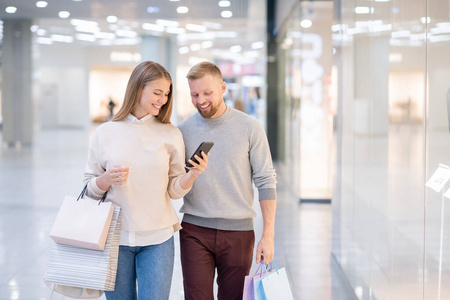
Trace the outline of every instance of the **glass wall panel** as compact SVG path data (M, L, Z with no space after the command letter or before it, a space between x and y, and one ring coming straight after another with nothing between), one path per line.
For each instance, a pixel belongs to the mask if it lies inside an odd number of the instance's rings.
M450 278L450 233L448 199L443 195L450 185L446 184L439 192L425 185L439 166L446 172L450 162L446 154L450 145L449 118L450 39L449 0L428 1L424 0L366 1L335 0L336 22L333 26L333 41L336 48L335 62L338 76L338 169L333 204L334 219L333 254L342 268L359 299L450 299L450 288L447 283Z
M427 28L427 100L426 143L425 147L427 164L426 179L428 180L440 164L450 166L449 150L450 146L449 121L448 116L450 96L450 56L450 20L449 16L450 10L449 1L443 0L427 1L427 18L421 21ZM450 208L449 199L443 196L450 185L446 184L439 193L427 187L425 197L425 250L424 283L425 287L424 294L425 299L450 299L450 254Z
M331 37L332 9L333 5L332 1L302 1L295 5L278 37L279 84L280 106L280 148L294 192L302 200L322 200L331 198L332 182L332 172L334 164L334 157L333 124L334 118L330 93L332 81L332 44Z

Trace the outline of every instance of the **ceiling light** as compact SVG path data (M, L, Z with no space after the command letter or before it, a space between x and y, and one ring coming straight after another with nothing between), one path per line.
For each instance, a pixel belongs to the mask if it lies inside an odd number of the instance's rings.
M111 40L115 39L116 35L114 33L106 32L95 32L94 35L96 38L101 39L106 39Z
M177 13L183 14L188 12L189 11L188 7L184 6L181 6L177 7Z
M118 17L116 16L110 15L112 16L108 16L106 19L106 21L110 23L114 23L118 21Z
M237 53L241 51L242 49L243 48L239 45L234 45L236 46L233 46L229 48L230 52L235 53Z
M166 31L167 33L176 34L183 34L185 33L185 29L183 28L167 28Z
M373 7L355 7L355 13L358 14L366 14L373 13L374 11Z
M233 16L231 15L233 15L231 11L223 11L222 10L221 15L223 18L229 18Z
M36 7L43 8L47 7L48 3L45 1L37 1L36 3Z
M147 12L150 13L158 13L160 12L160 8L155 6L150 6L147 8Z
M312 25L312 21L310 20L302 20L300 23L301 27L306 28L310 28Z
M190 50L193 51L197 51L201 49L203 47L199 44L193 44L190 46Z
M164 31L164 26L159 25L155 24L147 23L143 23L142 26L143 29L148 30L156 31L160 32Z
M231 5L230 1L224 0L220 1L219 1L218 5L220 6L218 7L229 7Z
M180 53L178 54L185 54L189 52L189 47L183 47L179 48L178 52Z
M98 23L94 21L90 21L78 19L71 19L70 22L72 25L77 26L93 27L97 27L98 25Z
M206 49L207 48L211 48L213 46L213 42L211 41L206 41L201 43L202 47Z
M179 2L181 0L170 0L170 2Z
M38 29L36 32L37 35L42 36L46 35L47 31L44 29Z
M5 8L5 12L8 13L10 13L11 14L16 12L17 10L17 8L13 6L9 6Z
M204 32L208 29L205 26L193 24L186 24L186 26L185 26L187 30L195 31L200 32Z
M37 25L33 25L30 27L30 31L32 32L36 32L39 28L39 26Z
M255 42L251 44L251 48L255 50L258 49L260 49L264 47L264 42L260 41L256 42Z
M63 19L68 18L70 15L71 14L67 11L60 11L58 14L59 17Z
M179 26L179 22L175 21L172 21L159 19L157 21L156 19L156 24L167 27L177 27Z
M222 28L222 24L218 23L208 22L204 22L202 23L205 27L213 29L217 29L218 30Z
M423 24L428 23L432 22L431 21L431 18L429 17L425 17L427 18L423 17L420 19Z
M93 33L101 31L100 30L100 28L95 26L76 26L75 29L76 31L83 32Z
M96 41L96 37L94 35L88 34L76 34L75 37L79 40L92 42Z
M53 44L53 40L50 38L39 37L36 39L37 43L41 44L45 44L49 45Z
M62 35L53 34L52 36L51 34L51 38L53 41L60 42L71 43L73 42L73 38L72 36Z
M138 34L136 32L129 30L116 30L115 34L120 37L125 37L132 38L137 37Z

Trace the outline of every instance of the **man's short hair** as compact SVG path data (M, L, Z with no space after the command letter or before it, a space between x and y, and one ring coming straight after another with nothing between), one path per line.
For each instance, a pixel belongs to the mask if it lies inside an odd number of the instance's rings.
M187 79L192 80L199 79L209 74L221 80L223 80L222 74L220 70L217 65L214 64L206 61L197 64L190 69L187 75Z

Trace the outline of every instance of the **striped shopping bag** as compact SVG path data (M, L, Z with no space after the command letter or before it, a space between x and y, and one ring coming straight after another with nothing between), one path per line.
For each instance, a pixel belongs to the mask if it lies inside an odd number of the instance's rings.
M116 277L119 248L121 223L120 212L121 208L116 206L113 215L106 243L105 250L95 250L60 244L55 243L52 248L46 275L45 273L44 280L48 287L55 292L71 297L82 298L97 298L101 296L105 290L109 291L113 291Z

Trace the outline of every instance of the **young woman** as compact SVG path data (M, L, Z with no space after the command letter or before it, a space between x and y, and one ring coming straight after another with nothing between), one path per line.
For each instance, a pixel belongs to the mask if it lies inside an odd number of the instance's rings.
M185 160L183 139L180 131L170 123L173 99L173 87L171 78L167 70L158 63L147 61L138 65L131 74L127 87L123 105L111 121L101 125L95 130L91 142L85 172L85 181L88 185L88 197L99 199L108 190L106 201L110 201L121 207L122 220L117 277L114 292L105 292L107 299L142 299L167 300L169 296L174 262L174 233L181 228L178 217L170 200L183 197L189 191L194 181L205 169L208 163L207 155L202 152L202 157L196 157L199 163L189 161L194 167L187 167L190 172L185 172Z

